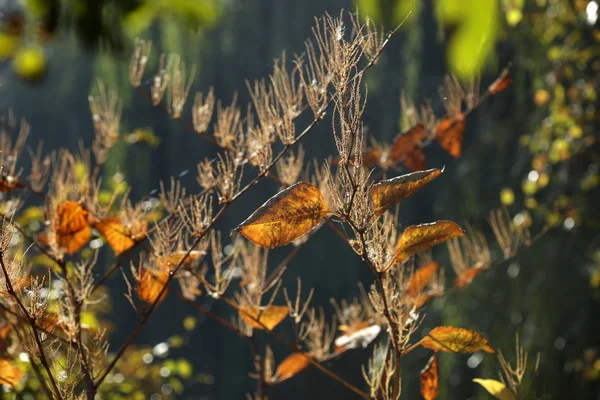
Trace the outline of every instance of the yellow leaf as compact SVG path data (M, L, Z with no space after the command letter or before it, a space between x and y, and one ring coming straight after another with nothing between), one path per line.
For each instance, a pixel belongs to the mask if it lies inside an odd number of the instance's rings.
M163 287L167 284L169 275L167 271L155 271L144 268L140 271L140 275L137 288L137 294L140 299L150 304L154 303L160 294ZM165 289L158 301L159 302L163 301L167 294L167 289Z
M416 271L411 277L407 291L406 290L407 295L413 297L419 294L431 280L435 275L439 267L439 263L435 262L431 262L423 266Z
M256 329L263 329L272 330L286 317L289 311L288 307L284 306L269 306L264 308L254 307L240 307L240 316L252 327Z
M256 245L267 248L273 248L288 244L317 226L321 219L329 212L324 199L317 186L309 183L300 182L275 195L259 208L246 220L235 229Z
M462 236L464 232L458 225L450 221L438 221L433 223L423 224L408 227L403 233L398 243L394 261L398 263L402 262L414 254L418 252L434 246L440 243L456 237Z
M424 171L410 173L387 180L382 181L372 186L371 193L375 208L375 213L380 215L400 201L410 196L415 193L442 173L442 170L436 169L431 169Z
M437 351L430 359L424 369L420 372L421 394L425 400L433 400L437 398L439 390L439 381L438 364Z
M488 341L479 333L462 328L458 328L446 326L434 328L429 334L420 341L421 346L435 351L471 353L481 350L491 353L495 352L489 345Z
M514 397L511 391L502 383L498 381L491 379L483 379L477 378L472 381L478 383L486 389L491 395L500 400L514 400Z
M124 226L118 217L108 217L97 222L93 225L95 229L99 231L105 238L110 247L112 248L116 255L118 255L132 248L137 242L144 238L147 228L147 224L144 220L128 226Z
M307 353L297 352L291 354L284 359L278 366L276 372L276 382L279 383L291 378L299 373L305 369L310 363L309 358L313 356Z
M73 254L80 250L91 238L91 229L87 220L88 212L79 204L73 201L65 200L57 206L55 217L55 228L56 240L59 246L65 249L68 254Z
M19 368L12 365L8 359L1 358L0 361L0 384L5 384L14 387L20 380L22 376L22 372Z
M182 250L174 253L163 256L157 258L157 263L158 267L168 270L176 267L181 264L188 263L198 260L202 256L207 252L198 250L191 250L188 255L188 251Z

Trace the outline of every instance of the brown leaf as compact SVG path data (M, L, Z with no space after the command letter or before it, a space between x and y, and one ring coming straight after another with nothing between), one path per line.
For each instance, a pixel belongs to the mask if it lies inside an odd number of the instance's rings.
M340 350L344 350L354 349L359 347L366 348L379 334L382 328L378 325L367 322L361 322L349 327L346 327L344 335L337 337L334 342L336 349Z
M291 378L299 373L308 367L310 363L309 358L312 357L309 353L297 352L291 354L284 359L278 366L276 372L276 383L280 383Z
M512 84L513 80L509 72L509 68L505 68L502 72L500 76L489 86L488 91L489 95L494 95L501 91L505 89Z
M425 138L425 130L423 125L418 124L408 130L404 133L398 136L392 147L390 154L390 158L395 162L403 161L407 167L414 171L424 170L426 166L424 153L421 147L421 143Z
M145 221L141 221L135 224L135 227L124 226L121 222L119 217L107 217L93 224L93 227L102 234L111 248L112 248L116 255L118 255L128 250L135 245L137 241L143 239L147 230L147 224Z
M403 175L390 179L379 182L371 187L371 192L376 214L380 215L400 201L410 196L418 191L442 173L443 171L439 169L431 169L424 171L411 173Z
M455 286L459 289L464 289L469 286L469 285L478 274L486 269L479 267L475 267L466 270L460 274L457 278L455 282Z
M59 246L65 249L68 254L74 254L87 244L91 237L91 229L87 220L88 212L79 204L73 201L65 200L58 205L56 210L55 219L56 239Z
M437 351L429 360L427 364L424 369L420 372L421 394L425 400L433 400L437 398L439 390L439 383L438 360Z
M317 186L304 182L300 182L275 195L255 211L252 215L235 229L255 244L267 248L273 248L288 244L317 226L320 221L329 211L324 199Z
M438 221L432 223L416 225L407 227L400 238L394 260L397 263L402 262L417 252L427 249L447 240L464 235L464 232L458 225L450 221Z
M5 176L4 174L0 174L0 192L9 192L18 189L22 187L22 184L15 178L11 176Z
M491 353L496 352L489 345L488 341L481 334L462 328L458 328L445 326L434 328L427 336L420 341L420 345L435 351L470 353L482 350Z
M17 367L13 366L10 362L10 360L2 358L0 361L0 384L5 384L14 387L20 380L22 376L22 371Z
M435 262L431 262L419 268L412 276L410 280L408 288L406 292L407 295L413 297L417 296L422 291L435 275L439 267L439 263Z
M188 251L183 250L168 255L162 256L157 258L157 263L158 267L164 269L169 270L176 267L181 264L187 263L191 263L193 261L198 260L201 256L206 254L206 252L198 250L191 250L188 255Z
M437 128L436 137L442 148L443 148L456 159L460 158L465 126L464 114L461 114L454 118L447 118L440 121Z
M252 328L265 330L265 328L270 331L276 327L288 314L289 310L287 306L269 306L264 308L254 307L240 307L240 315Z
M167 271L155 271L145 268L141 268L140 275L137 287L137 294L140 299L147 303L152 304L158 297L163 287L167 284L169 275ZM158 302L163 301L167 294L168 289L167 287L162 294Z

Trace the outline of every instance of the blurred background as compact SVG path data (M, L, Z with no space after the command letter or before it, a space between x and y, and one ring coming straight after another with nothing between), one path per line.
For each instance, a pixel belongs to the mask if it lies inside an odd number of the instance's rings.
M160 182L175 176L193 192L201 190L195 179L197 162L216 154L216 147L184 129L129 85L128 64L135 37L152 40L153 46L144 84L157 68L160 52L175 52L188 64L197 66L192 92L213 90L227 105L237 91L239 105L249 101L245 82L269 76L274 58L304 52L303 41L310 37L315 15L358 9L389 31L408 18L365 79L369 92L364 121L372 138L389 143L405 125L400 110L401 93L417 105L430 98L437 115L444 113L437 89L448 72L464 78L480 73L484 89L510 63L514 85L480 105L468 118L462 157L456 161L434 144L426 149L428 167L446 167L443 177L402 204L399 217L404 225L443 219L470 224L492 237L486 221L490 210L505 205L518 223L538 233L545 225L553 229L511 261L480 276L468 289L435 301L426 309L425 330L441 324L465 327L482 333L512 360L516 332L533 360L540 351L539 377L533 382L541 398L600 399L600 249L598 107L600 64L600 31L597 0L185 0L0 0L0 113L26 119L32 125L31 147L43 140L45 150L92 144L93 128L87 99L99 78L122 97L124 105L120 140L110 153L104 178L111 182L132 184L133 199L156 198ZM248 346L231 332L177 301L167 298L138 338L139 354L147 367L136 372L136 382L116 379L112 398L134 398L135 393L147 392L147 398L238 399L255 388L247 373L254 368ZM294 293L296 276L301 276L304 288L315 287L313 305L321 304L332 314L329 298L350 299L359 294L357 283L371 284L371 273L331 230L323 229L293 259L283 281ZM487 399L491 396L470 380L479 377L497 378L498 363L495 355L441 355L440 359L441 399ZM318 371L311 369L270 391L273 399L352 398L348 391ZM111 340L115 350L135 326L139 317L123 298L124 280L115 274L108 286L113 298L106 318L112 321ZM265 180L224 218L217 228L227 233L280 188ZM328 119L303 141L307 159L323 160L336 152ZM327 366L356 385L362 385L361 366L371 354L371 348L350 352ZM403 398L419 398L418 373L430 357L424 352L413 352L404 361ZM433 252L453 280L445 247ZM270 252L270 265L276 266L290 251L286 248ZM205 299L207 308L226 317L230 309ZM278 361L288 352L272 343ZM108 269L113 260L107 256L96 267ZM191 121L189 99L183 119ZM300 118L300 128L310 121Z

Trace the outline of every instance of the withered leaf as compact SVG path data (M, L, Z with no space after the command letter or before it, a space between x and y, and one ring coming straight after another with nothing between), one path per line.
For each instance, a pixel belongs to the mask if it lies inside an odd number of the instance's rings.
M178 251L171 254L165 255L157 258L157 267L168 270L176 267L181 264L190 263L197 260L207 252L198 250L191 250L188 255L188 251L182 250L183 251Z
M279 323L283 321L288 314L289 310L287 306L272 306L261 308L255 306L251 307L240 307L240 315L252 328L265 330L265 328L270 331L276 327Z
M460 274L457 278L455 282L455 286L459 289L464 289L469 286L469 285L478 274L486 269L479 267L473 267L475 268L470 268Z
M252 215L235 229L256 245L267 248L274 248L288 244L317 226L320 221L329 211L324 199L317 186L304 182L299 182L275 195L255 211Z
M415 271L410 280L408 288L406 292L408 296L415 297L422 291L435 275L439 267L439 263L435 262L431 262L421 267Z
M14 387L20 380L22 376L22 371L17 367L11 364L10 360L4 358L0 358L0 384L5 384Z
M93 224L93 227L102 234L111 248L112 248L116 255L118 255L132 248L137 242L143 238L147 230L147 223L144 221L137 222L134 227L123 226L119 217L107 217Z
M460 158L465 127L465 116L462 114L454 118L447 118L440 121L437 128L436 137L442 148L443 148L452 156L457 159Z
M514 400L514 396L511 391L507 388L505 384L496 380L492 379L483 379L477 378L472 380L485 388L489 393L497 399L502 400Z
M308 367L310 363L309 359L312 357L310 354L301 352L295 352L286 357L278 366L276 372L276 382L280 383L293 377Z
M501 91L505 89L512 84L513 80L509 73L509 69L505 68L502 72L500 76L489 86L488 91L489 95L494 95Z
M458 225L450 221L436 221L438 222L416 225L407 227L400 238L394 260L397 263L402 262L414 254L418 252L436 245L447 240L464 235L464 232Z
M365 348L378 336L381 330L380 326L376 324L372 324L368 322L361 322L346 328L344 334L336 338L334 343L336 348L345 350L354 349L360 347Z
M443 171L439 169L431 169L425 171L415 172L403 175L390 179L379 182L371 187L371 192L376 214L380 215L400 201L410 196L418 191L442 173Z
M425 400L432 400L437 398L439 390L439 381L438 362L437 351L429 360L427 364L424 368L420 373L421 394Z
M418 124L399 135L393 145L390 154L391 161L398 162L403 161L408 168L414 171L420 171L426 168L425 158L424 153L421 147L421 143L425 138L425 129L423 125Z
M420 345L435 351L467 353L471 353L482 350L491 353L496 352L489 345L488 341L483 336L476 332L465 329L446 326L434 328L429 334L420 341Z
M22 185L18 180L17 178L10 176L5 176L4 174L0 174L0 192L9 192L18 189L22 187Z
M167 284L169 275L167 271L162 270L158 271L151 270L146 268L141 268L139 280L137 287L137 294L140 299L147 303L152 304L155 302L164 286ZM159 302L163 301L167 294L168 288L163 292L158 301Z
M56 239L59 246L65 249L68 254L74 254L87 244L91 237L91 228L88 222L88 212L78 203L74 201L66 200L58 204L55 215Z

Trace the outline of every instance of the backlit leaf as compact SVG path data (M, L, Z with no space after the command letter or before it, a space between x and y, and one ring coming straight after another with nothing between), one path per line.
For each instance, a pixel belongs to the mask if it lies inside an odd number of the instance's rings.
M307 353L297 352L291 354L284 359L278 366L276 372L277 379L276 382L279 383L291 378L299 373L305 369L310 363L309 358L313 356Z
M135 227L124 226L121 222L119 217L108 217L93 224L94 228L102 234L111 248L112 248L116 255L118 255L128 250L135 245L137 241L141 240L144 236L147 230L147 223L141 221L137 223Z
M394 162L398 162L402 161L408 168L414 171L420 171L426 168L425 158L424 153L421 147L421 143L425 138L425 130L422 124L418 124L399 136L394 143L391 150L390 157Z
M407 295L413 297L418 295L422 291L435 275L439 267L439 263L435 262L431 262L421 267L415 271L410 280L408 288L406 292Z
M482 350L491 353L495 352L489 345L488 341L479 333L462 328L458 328L446 326L434 328L429 334L420 341L421 346L428 348L435 351L470 353Z
M442 170L436 169L431 169L424 171L411 173L403 175L390 179L379 182L371 187L371 193L375 209L375 213L379 215L395 205L400 201L410 196L415 193L442 173Z
M188 255L188 251L183 250L174 253L163 256L157 258L157 265L161 268L168 270L176 267L181 264L188 263L197 260L207 252L198 250L191 250Z
M399 240L394 261L398 263L402 262L417 252L427 249L447 240L464 235L464 232L458 225L450 221L437 221L437 222L412 226L406 228Z
M460 157L465 127L464 115L459 115L458 117L452 118L448 118L441 120L437 127L436 138L442 147L452 156L457 159Z
M14 387L20 380L22 376L22 371L17 367L12 365L8 359L1 358L0 361L0 384L5 384Z
M289 309L285 306L269 306L264 308L254 307L240 307L240 316L252 327L256 329L263 329L272 330L288 315Z
M473 280L478 274L486 269L479 267L475 267L466 270L460 274L457 278L455 282L455 286L459 289L465 289Z
M147 303L152 304L158 297L163 287L167 284L169 275L167 271L155 271L144 268L140 272L139 281L137 287L137 294L140 299ZM159 302L163 301L167 294L168 289L165 289L160 298Z
M73 201L65 200L57 206L55 217L55 231L57 243L60 247L65 249L68 254L74 254L87 244L91 237L91 229L87 220L88 212L79 204Z
M437 398L439 390L439 379L438 364L437 351L429 360L427 364L424 369L420 372L421 394L425 400L432 400Z
M255 244L267 248L273 248L288 244L317 226L320 221L329 211L324 199L317 186L304 182L300 182L275 195L253 213L249 218L235 229Z
M497 399L502 400L514 400L514 397L512 393L503 383L496 380L490 379L483 379L477 378L472 380L485 388L489 393Z
M378 336L381 331L381 327L376 324L372 324L368 322L361 322L347 328L346 326L344 335L337 337L334 342L336 349L342 349L346 350L358 348L365 348Z

